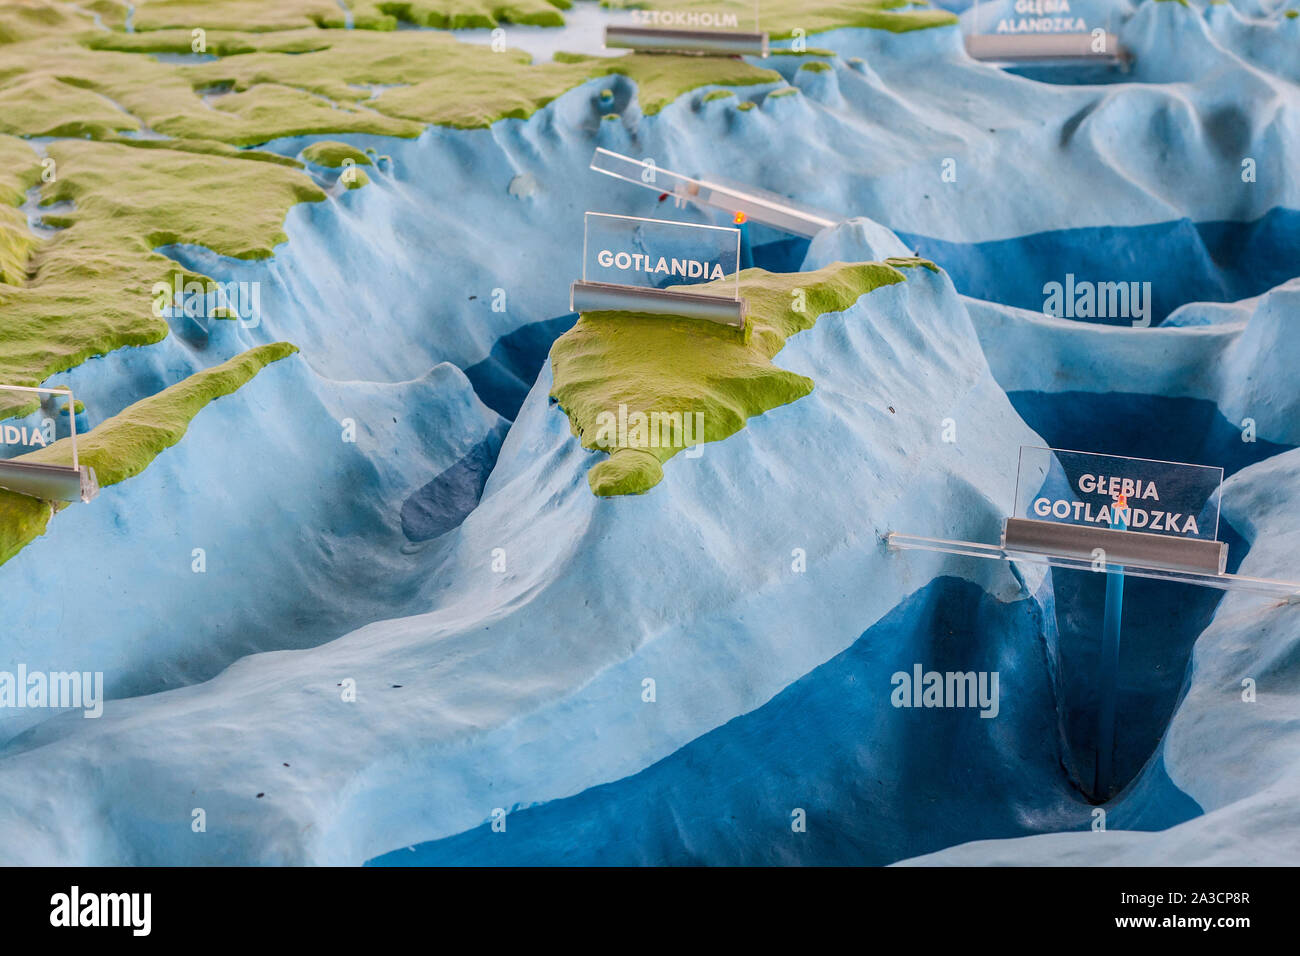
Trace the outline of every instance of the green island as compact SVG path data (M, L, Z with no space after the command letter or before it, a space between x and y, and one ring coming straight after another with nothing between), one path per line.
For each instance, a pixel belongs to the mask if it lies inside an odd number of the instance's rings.
M341 167L349 159L358 165L372 165L371 157L365 152L342 142L323 140L310 145L302 151L301 156L305 161L331 168Z
M808 395L815 385L809 378L773 366L771 361L792 334L811 328L822 314L842 311L872 290L907 279L902 269L919 266L938 271L931 261L909 257L874 263L834 263L816 272L779 274L752 268L739 273L739 291L749 307L744 332L705 321L666 316L595 312L581 314L577 323L554 343L551 353L553 384L551 395L569 417L571 430L586 448L610 454L587 472L591 491L601 497L643 493L663 480L662 464L685 447L656 441L657 447L609 441L598 425L625 410L685 421L686 416L702 415L703 435L695 434L691 442L722 440L743 428L748 418ZM729 280L687 287L694 293L725 285Z
M98 425L94 430L77 438L78 463L94 467L102 488L138 475L164 450L180 442L196 414L209 403L240 388L265 367L298 351L295 346L283 342L259 346L218 365L190 376L183 381L134 404ZM32 540L44 533L51 516L66 505L40 500L0 489L0 565L8 560ZM66 438L13 460L45 464L72 465L71 441Z

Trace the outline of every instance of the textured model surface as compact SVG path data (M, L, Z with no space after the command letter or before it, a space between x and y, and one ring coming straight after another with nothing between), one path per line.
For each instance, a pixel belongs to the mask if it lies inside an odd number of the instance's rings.
M830 863L1281 863L1300 859L1300 605L1158 581L1128 581L1115 766L1120 793L1104 805L1105 832L1084 792L1091 777L1103 575L888 550L888 531L994 542L1013 502L1019 447L1036 445L1223 466L1222 531L1234 573L1300 580L1300 19L1290 3L1085 0L1030 15L1010 0L954 9L897 3L760 3L773 54L763 59L611 53L600 32L632 11L526 0L67 3L0 0L0 384L72 387L81 454L104 486L96 501L64 508L0 490L0 862L25 864ZM810 241L747 225L744 331L664 316L568 312L568 285L582 274L584 211L731 226L731 218L590 170L596 147L775 193L842 218ZM1067 71L970 59L963 34L1097 29L1117 35L1132 62ZM100 713L35 699L20 674L102 674ZM896 691L897 675L983 674L968 706L932 706ZM0 392L2 424L34 428L59 409ZM64 464L60 440L30 458Z

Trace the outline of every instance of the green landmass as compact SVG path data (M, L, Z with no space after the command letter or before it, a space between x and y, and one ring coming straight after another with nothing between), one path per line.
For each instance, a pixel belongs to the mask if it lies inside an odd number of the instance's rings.
M763 22L774 40L792 37L795 28L803 29L807 35L839 28L868 28L900 33L929 28L956 25L960 22L956 14L941 9L896 9L906 5L906 0L886 0L882 3L862 2L814 3L804 4L798 0L765 1L763 8Z
M825 73L832 70L831 66L823 62L817 61L813 61L802 64L799 68L802 71Z
M21 286L26 280L27 262L36 243L34 238L27 229L26 217L19 211L8 206L0 206L0 285Z
M136 31L153 31L181 27L262 32L314 27L341 29L346 25L346 12L333 0L157 0L137 0L132 23ZM494 27L502 23L557 26L563 23L559 10L569 8L568 0L427 0L388 1L379 0L344 0L358 29L392 31L401 23L438 28ZM107 1L85 5L102 13L106 22L119 31L125 27L127 4Z
M153 313L156 284L208 280L154 250L170 244L194 244L232 258L266 259L285 238L284 219L294 204L326 198L299 161L253 147L284 137L353 134L417 137L429 124L482 129L504 118L525 119L578 84L621 75L636 84L641 110L652 115L691 89L783 84L780 74L736 58L638 54L612 59L567 53L535 66L527 53L464 43L446 34L397 30L399 23L433 26L559 25L569 0L281 0L83 0L79 2L0 0L0 383L34 386L97 355L162 341L168 322ZM294 346L264 346L143 400L79 439L81 456L107 485L135 475L181 435L205 402L234 390ZM730 395L732 419L710 404L710 441L786 393L797 398L798 384L774 370L759 374L763 348L783 319L764 316L742 337L745 361L724 342L734 375L698 386L717 401ZM899 10L904 0L802 4L783 0L764 12L764 26L778 36L853 25L906 30L956 20L944 12ZM53 505L0 491L0 562L45 530ZM661 459L641 462L624 450L604 464L605 488L648 488ZM306 147L302 158L320 166L372 165L374 153L328 139ZM35 236L20 208L33 188L51 236ZM38 401L6 397L0 416L26 415ZM766 309L764 279L746 273L756 305ZM571 402L580 415L588 390L573 376ZM743 401L726 390L757 384L762 396ZM29 458L54 461L66 451L57 443ZM349 189L370 182L359 167ZM663 334L662 320L646 333ZM717 88L705 98L731 96ZM579 323L588 332L597 315Z
M0 314L0 382L33 385L86 359L125 346L154 344L167 334L166 323L145 307L149 289L178 268L151 249L165 243L199 243L231 257L262 258L282 239L283 218L292 204L325 196L294 160L249 148L280 137L346 133L415 137L429 124L481 129L503 118L526 118L563 93L594 78L624 75L637 85L641 109L650 115L691 89L780 84L780 74L733 58L635 54L617 58L570 55L536 66L522 50L499 52L433 32L393 31L399 19L422 24L475 21L550 22L568 3L543 0L429 0L423 3L350 3L358 29L343 30L344 12L333 0L209 0L146 0L134 6L131 33L125 32L130 7L120 0L91 0L83 5L0 1ZM781 3L764 13L765 23L814 30L893 10L896 2L816 4L795 14L797 4ZM42 205L71 199L75 208L46 217L47 225L67 227L49 239L33 237L17 207L37 182ZM57 179L42 184L39 152L20 138L54 137L48 154L57 164ZM161 62L154 54L194 54L217 58L209 62ZM303 155L332 162L337 146L318 144ZM231 216L232 196L241 208Z
M80 464L93 466L101 487L112 485L142 473L162 451L180 442L193 419L209 402L238 390L265 367L298 351L292 344L280 342L257 347L138 402L78 438L77 449ZM0 565L45 531L50 519L67 504L47 502L0 489ZM14 460L65 465L72 464L71 442L63 438L44 448Z
M566 0L549 3L544 0L515 0L509 3L489 2L482 0L410 0L410 2L379 2L371 4L361 3L356 6L378 11L367 16L387 15L415 25L444 29L489 28L504 23L555 27L562 26L565 21L557 8L566 9L571 5Z
M150 288L180 271L173 261L152 251L159 245L191 242L237 258L264 258L283 239L284 216L294 203L325 198L297 161L248 147L281 137L345 132L415 137L429 124L483 128L506 116L525 118L569 89L594 77L625 74L639 85L643 111L652 113L697 86L733 86L781 82L779 74L729 58L635 55L613 60L589 56L534 66L522 51L497 52L436 33L300 28L337 5L155 2L136 6L135 33L122 32L127 6L106 0L82 7L0 3L0 330L0 383L34 385L91 357L122 347L155 344L167 334L166 321L152 314ZM28 187L39 183L42 205L69 200L73 209L44 217L47 225L64 228L51 238L37 239L18 210ZM194 24L210 26L201 43L214 62L163 63L151 54L191 52ZM41 183L42 157L25 137L57 137L47 148L57 175ZM309 146L306 159L337 160L341 144ZM350 189L370 181L358 170ZM93 12L112 30L96 28Z
M39 181L40 171L39 158L26 143L13 137L0 135L0 296L5 286L22 286L26 280L29 259L36 244L36 238L28 229L26 216L16 208L26 200L26 190Z
M921 266L938 271L932 262L916 258L896 258L879 263L833 264L812 273L776 274L755 268L739 273L740 296L749 303L745 332L705 321L663 316L600 312L583 313L575 325L555 342L550 355L553 377L552 396L569 417L572 432L586 448L610 454L588 471L591 490L601 497L645 492L662 480L662 465L683 447L632 447L640 442L613 440L600 427L624 405L632 413L686 416L703 413L703 441L719 441L739 431L751 417L810 394L813 381L770 363L791 335L812 327L820 315L845 309L876 288L906 280L902 268ZM698 293L714 285L730 295L730 280L688 287Z
M532 66L530 55L514 49L499 53L443 34L408 31L393 34L315 29L282 34L208 34L206 51L219 53L219 60L197 63L163 63L146 54L190 52L191 34L186 30L128 34L89 32L43 36L4 48L5 69L0 74L0 131L23 136L87 136L98 139L146 130L181 139L247 146L284 136L350 132L415 138L427 123L477 129L504 118L525 118L577 85L597 77L625 75L637 83L643 111L654 113L683 93L705 85L746 85L781 81L779 74L732 58L637 54L613 59L572 54Z
M0 284L0 383L36 386L52 375L127 345L147 345L161 341L168 333L167 321L153 314L154 283L197 277L153 249L170 243L202 244L222 255L247 259L269 259L275 246L286 239L283 229L285 214L296 202L322 200L325 194L303 174L291 168L255 160L89 140L60 140L47 145L48 157L54 161L54 181L39 184L42 204L71 201L72 209L42 217L47 225L62 227L53 237L28 244L24 282ZM21 144L39 180L39 156L26 144ZM33 409L34 401L21 410L5 405L8 415ZM232 195L241 197L238 210L232 210Z

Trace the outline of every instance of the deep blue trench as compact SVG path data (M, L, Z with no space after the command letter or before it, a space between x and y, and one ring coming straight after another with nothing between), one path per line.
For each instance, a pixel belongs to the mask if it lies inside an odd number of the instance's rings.
M969 581L940 577L909 597L838 655L785 688L769 702L705 734L639 773L556 801L508 810L506 833L494 832L490 820L461 834L384 854L371 865L883 864L968 841L1089 828L1093 818L1079 782L1090 780L1096 707L1094 687L1104 574L1053 570L1053 601L998 602ZM1221 591L1130 577L1126 590L1116 764L1118 782L1137 781L1107 806L1109 829L1163 829L1199 814L1199 807L1168 780L1158 746L1183 691L1192 644L1215 612ZM1242 441L1240 431L1209 402L1144 395L1018 392L1009 397L1019 413L1049 444L1223 466L1227 474L1286 450L1286 445ZM970 708L897 708L891 700L891 675L920 663L926 670L998 671L1001 713L987 720ZM1248 545L1224 522L1220 535L1230 543L1230 570L1239 565ZM790 825L797 810L808 820L804 833Z
M1121 393L1013 392L1008 397L1019 414L1049 445L1098 453L1160 459L1223 467L1225 476L1291 448L1262 440L1243 442L1241 429L1223 417L1213 403L1202 400ZM1121 785L1136 776L1156 748L1184 690L1192 646L1211 619L1224 593L1218 589L1130 576L1125 581L1115 755L1115 781ZM1096 687L1106 574L1052 568L1060 667L1061 711L1071 773L1077 781L1092 781L1098 701ZM1228 542L1228 572L1236 572L1250 545L1225 521L1219 521L1219 539Z
M1091 820L1082 782L1091 781L1097 704L1095 686L1105 576L1055 569L1048 610L1030 599L1003 606L966 581L940 578L909 598L841 655L792 684L767 704L701 737L638 774L538 807L512 808L505 837L489 825L379 858L378 865L449 863L885 863L970 840L1088 827ZM1130 576L1126 589L1115 771L1117 784L1134 784L1107 806L1110 828L1162 829L1200 813L1198 806L1167 779L1158 746L1185 688L1191 648L1216 611L1221 591ZM1244 442L1239 428L1207 401L1131 394L1017 392L1008 396L1019 414L1050 446L1222 466L1226 475L1288 449L1263 440ZM968 711L894 709L889 703L888 674L916 663L938 670L996 669L1002 674L1006 711L989 722ZM520 329L500 341L488 359L466 371L481 397L507 419L514 418L553 343L577 318L570 314ZM755 249L755 262L772 271L797 269L807 241L793 240ZM1229 570L1236 570L1249 545L1224 521L1219 536L1229 542ZM790 813L802 808L809 822L804 834L790 829ZM1192 286L1187 298L1225 298L1225 288L1210 296ZM471 471L485 480L490 465L480 461ZM1280 273L1258 280L1262 288L1281 280Z
M474 865L881 865L975 839L992 839L1089 828L1092 808L1073 787L1063 767L1053 687L1045 659L1043 608L1032 598L1004 604L966 580L944 577L914 593L838 655L790 685L757 709L708 732L638 774L547 803L511 810L504 833L493 831L491 821L454 836L387 853L369 862L381 866ZM990 720L971 708L902 708L894 705L892 675L917 665L940 672L982 670L1000 674L1000 712ZM1200 813L1196 805L1170 784L1159 767L1145 778L1140 800L1111 809L1111 828L1161 829ZM661 699L638 707L672 707L671 699ZM801 833L793 825L800 810L807 824Z
M1095 64L1083 63L1061 64L1041 64L1026 62L1003 66L1004 71L1043 83L1066 85L1099 85L1129 82L1133 81L1132 71L1117 64Z
M1062 780L1049 682L1042 661L1042 608L1030 599L1004 605L965 580L942 577L911 596L838 655L788 686L760 708L729 721L633 776L508 815L506 834L492 832L490 822L456 836L383 855L375 865L883 864L979 837L1007 837L1086 825L1088 809ZM1001 671L1001 711L995 719L982 719L974 709L896 708L891 703L891 675L919 662L928 669ZM647 710L674 706L668 693L654 703L635 703ZM792 827L797 810L807 817L805 833Z
M374 864L886 863L970 840L1085 828L1091 823L1084 782L1091 782L1097 706L1096 683L1104 575L1053 569L1051 602L1045 610L1034 600L1001 605L967 582L940 578L912 596L840 655L780 692L772 701L698 739L638 774L547 804L511 810L506 837L486 824L467 832L379 857ZM1222 591L1131 576L1126 583L1115 762L1116 784L1130 786L1107 806L1110 828L1162 829L1199 814L1199 807L1168 780L1158 746L1184 691L1193 643L1214 616ZM1241 430L1208 401L1132 394L1016 392L1008 396L1021 417L1051 446L1220 466L1228 475L1289 448L1263 440L1243 442ZM1280 257L1259 253L1253 278L1244 273L1252 241L1274 227L1261 223L1193 227L1214 268L1180 286L1179 301L1156 298L1161 315L1186 300L1235 298L1264 291L1289 277ZM932 669L997 669L1003 676L1007 711L988 722L969 712L893 709L879 685L917 661ZM481 395L506 418L514 418L553 341L577 319L572 314L519 330L500 342L489 359L467 372ZM973 290L989 299L1013 300L1020 279L1010 270L981 263L990 248L972 247L943 261L960 286L974 274L999 287ZM1080 255L1097 236L1074 230L1073 245L1061 236L1024 238L1038 260ZM774 272L797 269L807 249L803 239L755 249L755 262ZM1219 537L1229 543L1229 571L1237 569L1249 545L1223 521ZM1189 236L1184 226L1138 230L1160 241ZM806 833L792 831L789 816L797 806L808 818ZM1086 251L1098 262L1107 258L1101 246ZM1031 654L1056 656L1050 668Z

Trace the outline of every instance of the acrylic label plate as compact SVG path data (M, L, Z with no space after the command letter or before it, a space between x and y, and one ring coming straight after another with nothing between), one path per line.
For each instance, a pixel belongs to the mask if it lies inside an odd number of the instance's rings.
M655 289L716 283L703 293L737 300L740 247L739 229L587 212L585 220L583 281Z
M1023 446L1020 452L1013 517L1209 540L1217 539L1222 468L1028 446Z

